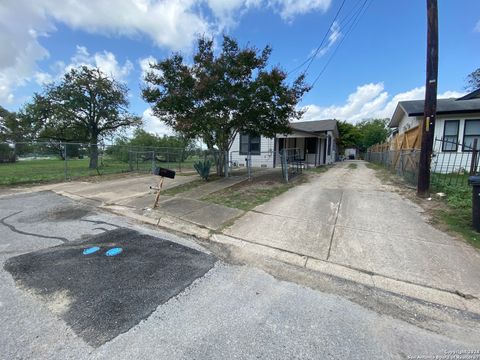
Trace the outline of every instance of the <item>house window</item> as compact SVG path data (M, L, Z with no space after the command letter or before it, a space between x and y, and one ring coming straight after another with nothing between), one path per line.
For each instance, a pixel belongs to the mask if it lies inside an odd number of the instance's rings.
M465 125L463 141L463 149L461 149L465 152L469 152L472 150L473 144L474 139L477 138L478 140L477 145L477 149L480 149L480 120L465 120Z
M443 139L442 146L442 152L456 152L458 148L458 142L459 124L459 120L446 120L444 123Z
M260 136L252 136L245 134L240 134L240 150L239 148L240 155L246 155L250 152L251 155L260 155Z
M332 145L331 136L328 136L327 152L327 156L328 154L330 157L331 153L331 147Z

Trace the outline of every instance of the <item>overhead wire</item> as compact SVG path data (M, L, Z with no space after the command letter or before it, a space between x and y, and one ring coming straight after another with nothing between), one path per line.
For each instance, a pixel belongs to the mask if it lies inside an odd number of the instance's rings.
M338 17L346 1L347 0L343 0L334 18L327 29L327 30L324 35L320 44L317 48L312 55L310 55L307 59L297 66L288 72L287 75L289 75L298 70L306 64L308 63L308 64L307 68L301 73L305 74L308 70L311 64L317 55L318 53L322 48L324 43L332 29L333 25Z
M310 86L313 88L325 71L328 66L331 62L336 53L344 41L357 25L360 19L366 11L370 5L373 0L364 0L361 7L357 11L353 17L351 17L345 25L349 23L353 20L352 24L350 26L345 34L342 38L337 46L334 50L322 69Z

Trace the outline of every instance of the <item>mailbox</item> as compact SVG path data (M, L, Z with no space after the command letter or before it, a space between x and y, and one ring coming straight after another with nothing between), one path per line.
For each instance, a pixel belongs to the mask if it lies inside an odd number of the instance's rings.
M164 168L158 167L154 169L154 175L174 179L176 174L176 172L172 170Z

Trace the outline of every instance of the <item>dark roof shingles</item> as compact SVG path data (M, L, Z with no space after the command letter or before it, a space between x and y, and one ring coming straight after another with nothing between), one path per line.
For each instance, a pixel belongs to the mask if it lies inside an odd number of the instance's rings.
M336 129L337 120L331 119L325 120L306 121L300 122L293 122L290 124L293 129L308 132L315 132L332 131Z
M480 99L460 100L452 98L448 99L437 99L437 114L447 113L451 113L480 112ZM404 101L398 102L409 116L414 116L423 115L424 109L424 100L413 100L409 101Z

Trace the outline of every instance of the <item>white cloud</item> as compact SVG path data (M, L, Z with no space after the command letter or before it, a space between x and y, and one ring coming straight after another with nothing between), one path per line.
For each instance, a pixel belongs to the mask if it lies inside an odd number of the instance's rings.
M319 52L318 56L322 56L325 55L332 46L339 40L342 35L341 31L340 26L336 20L332 25L330 29L331 32L328 38L328 40L327 44L322 47Z
M207 0L208 5L211 10L216 18L218 22L217 27L221 30L226 28L230 28L236 25L240 17L247 11L251 8L257 7L261 6L263 0Z
M294 17L313 11L327 11L332 0L141 0L117 0L113 3L109 0L86 1L82 0L14 0L0 3L0 67L0 101L12 101L14 90L32 80L39 81L47 80L37 66L37 62L48 57L50 53L40 44L39 37L48 36L56 31L55 24L63 24L71 28L91 33L109 36L146 37L152 40L157 46L173 50L191 50L194 40L199 34L212 35L219 34L226 28L234 26L245 12L252 8L266 7L279 14L285 21L292 21ZM104 70L121 77L129 73L129 68L122 69L115 65L111 53L96 53L95 63L101 64ZM211 11L205 12L205 3Z
M118 0L113 3L107 0L88 1L74 0L69 1L57 0L16 0L4 2L0 4L0 56L0 101L12 101L14 90L32 80L40 81L42 76L34 73L39 72L36 62L49 56L48 51L40 45L38 38L54 32L56 23L61 23L75 29L112 36L147 36L158 46L176 50L189 48L197 34L212 33L210 25L198 11L197 0L154 1L146 0ZM124 77L130 69L115 67L114 60L110 53L100 53L95 60L106 71Z
M283 20L291 21L294 17L308 13L313 11L317 11L326 12L329 8L331 4L331 0L269 0L270 6L276 8Z
M70 58L70 62L66 64L62 61L58 61L52 66L54 74L51 74L43 72L35 72L35 79L39 84L48 83L54 80L59 80L64 74L72 69L82 66L93 67L97 67L105 74L119 81L125 81L127 77L133 69L133 64L127 59L123 65L119 63L114 54L108 51L98 52L91 55L86 47L77 45L75 54Z
M0 48L0 101L11 103L14 99L14 88L24 85L29 81L33 71L36 67L36 62L49 56L48 51L41 46L36 39L54 28L49 24L45 24L41 17L33 10L19 1L10 1L8 5L0 4L0 44L2 44Z
M51 83L54 79L52 75L48 73L39 71L34 74L34 77L37 84L42 86L43 85Z
M77 68L81 66L98 67L103 73L123 82L133 68L133 64L127 59L123 65L119 64L114 54L108 51L98 52L92 55L88 51L86 47L77 45L75 54L71 58L71 62L63 68L63 72L68 72L73 68Z
M151 108L147 108L142 115L143 124L143 128L148 132L162 136L165 135L173 135L174 133L173 129L167 125L157 117L153 115Z
M152 71L151 67L150 69L150 64L154 64L156 63L156 59L152 56L147 56L149 57L139 59L138 62L140 67L141 73L140 77L140 81L143 82L145 77L148 72Z
M480 19L476 24L474 28L475 33L476 32L480 32Z
M419 87L397 94L392 97L384 90L384 83L371 83L360 86L358 86L355 92L349 95L344 105L319 106L314 104L304 106L305 113L302 118L302 121L310 121L331 118L335 118L341 120L345 120L351 123L356 123L364 119L373 118L391 118L398 102L406 100L419 100L424 98L425 94L425 87ZM464 93L453 91L446 91L446 92L438 94L438 98L456 98L464 95Z
M221 30L236 25L240 17L249 10L253 8L269 8L274 12L279 14L284 21L291 22L297 16L306 14L310 12L317 11L326 12L329 8L331 4L331 0L207 0L207 4L212 11L216 18L217 28Z

